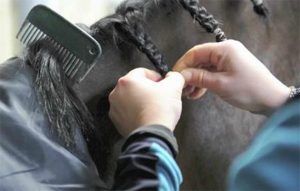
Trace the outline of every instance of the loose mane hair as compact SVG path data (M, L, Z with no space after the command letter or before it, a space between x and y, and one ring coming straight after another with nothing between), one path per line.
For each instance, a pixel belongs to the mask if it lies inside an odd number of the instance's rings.
M93 118L86 106L77 96L68 83L61 66L61 58L58 57L55 48L44 39L30 45L25 57L25 62L33 68L35 75L34 87L40 104L51 125L51 129L57 132L59 136L64 142L66 148L72 148L74 145L74 136L76 128L80 128L88 146L89 152L97 167L100 175L104 174L106 169L105 162L105 157L109 152L103 141L103 135L96 133L95 123ZM101 43L106 43L104 39L114 39L115 45L118 46L127 43L134 45L137 49L146 55L161 75L165 75L169 70L168 65L165 63L163 55L153 41L149 33L147 33L145 26L150 12L158 7L167 6L179 6L188 11L194 20L209 33L215 34L217 43L226 39L225 34L221 28L218 21L200 4L198 0L154 0L150 1L138 0L129 0L121 4L113 15L101 19L90 27L89 31L92 36Z

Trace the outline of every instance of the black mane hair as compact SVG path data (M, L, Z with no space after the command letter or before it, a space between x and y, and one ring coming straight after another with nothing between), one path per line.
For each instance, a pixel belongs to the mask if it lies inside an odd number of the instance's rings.
M206 7L200 6L200 5L198 0L179 0L179 1L184 8L188 11L189 11L192 17L209 33L214 33L216 36L216 41L219 42L226 40L226 38L225 34L221 29L219 26L219 22L204 8Z
M100 41L101 41L103 35L112 35L112 37L116 43L121 42L128 42L136 46L139 50L145 54L163 77L169 70L168 66L165 62L162 54L152 40L152 39L145 29L145 21L147 20L149 9L153 8L153 6L164 6L169 5L174 6L174 4L181 4L183 8L187 10L196 21L208 32L216 34L216 41L219 42L226 40L225 33L221 29L218 22L205 8L201 6L198 0L154 0L152 1L130 0L121 4L117 9L115 14L100 20L91 26L91 30L94 37Z
M251 0L253 4L253 8L255 12L259 15L263 16L264 17L268 17L266 16L270 13L269 12L265 5L264 6L264 1L262 0Z
M30 65L35 73L34 84L34 88L37 94L38 100L50 123L52 132L57 133L63 142L63 146L67 147L71 151L74 149L75 143L74 139L76 128L80 128L88 147L90 153L98 168L100 175L105 168L100 161L102 161L105 154L107 152L103 146L101 134L96 134L96 130L93 118L86 106L78 97L68 83L66 77L63 72L62 65L60 64L63 58L58 57L58 52L48 39L44 39L29 45L25 59L26 64Z
M69 85L61 67L61 58L57 57L57 51L45 39L29 45L28 51L25 57L26 63L30 65L35 72L35 89L40 104L49 120L52 130L57 132L64 142L66 147L71 149L74 144L74 135L76 128L80 128L87 143L90 154L96 165L100 175L104 175L106 168L105 158L109 152L105 145L108 145L104 141L103 135L96 133L96 126L92 116L85 105L76 95ZM207 32L215 34L217 41L222 41L226 39L224 32L220 29L219 24L207 10L199 4L198 0L154 0L150 1L138 0L129 0L120 5L114 14L100 20L90 27L90 32L93 37L101 43L105 43L105 38L112 38L117 45L124 42L134 45L147 56L161 74L164 75L170 70L165 62L162 54L152 40L150 36L146 31L145 23L149 11L167 3L180 5L192 15L192 16Z

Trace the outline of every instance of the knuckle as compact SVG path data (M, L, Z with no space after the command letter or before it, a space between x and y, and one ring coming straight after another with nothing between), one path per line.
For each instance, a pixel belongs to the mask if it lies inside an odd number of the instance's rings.
M197 73L196 78L196 82L199 86L203 86L203 78L205 74L206 71L205 70L201 70Z
M199 45L196 45L190 49L186 54L186 57L190 57L193 58L197 49L198 49Z
M177 71L181 71L185 68L187 67L187 63L186 63L187 61L192 62L194 62L195 58L195 53L199 47L201 45L195 45L195 46L188 50L177 62L173 68L173 70Z
M137 67L139 68L135 68L133 71L137 72L144 71L146 69L142 67Z
M145 71L145 68L141 67L139 67L132 70L132 71L128 73L129 74L125 76L131 76L131 75L140 73Z
M234 46L238 48L243 47L243 45L240 41L234 40L233 41Z
M122 83L122 80L123 82L125 77L122 77L118 79L117 84L117 85Z
M172 71L168 72L167 76L175 80L172 81L177 82L175 83L179 85L184 84L185 80L182 74L176 71Z
M190 50L190 51L194 51L198 49L201 45L194 45Z
M132 79L128 76L124 76L120 78L119 78L117 82L117 86L123 86L128 84L131 80Z
M177 78L181 78L182 76L179 72L175 71L171 71L169 72L170 74L171 75Z
M232 50L241 49L239 48L243 47L243 45L240 41L234 40L228 40L228 42L226 44L227 48L231 49Z

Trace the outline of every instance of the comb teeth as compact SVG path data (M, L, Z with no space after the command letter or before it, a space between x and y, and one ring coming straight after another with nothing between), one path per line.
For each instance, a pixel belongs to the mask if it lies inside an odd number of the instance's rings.
M47 40L54 48L57 52L58 57L62 60L61 61L65 75L69 78L74 78L82 65L84 65L84 62L80 59L78 58L64 47L53 39L40 30L35 26L31 23L27 21L24 24L20 30L17 35L17 39L18 39L26 46L27 46L42 39Z
M26 46L43 38L46 38L47 35L41 31L36 27L32 24L28 22L27 21L21 29L17 36L18 39Z
M77 56L72 55L72 59L71 59L68 61L64 63L63 62L63 66L65 66L63 70L64 70L65 75L69 78L73 78L76 74L79 69L79 67L83 64L79 65L78 63L84 63L83 61L76 57ZM62 56L63 58L63 55L59 55Z

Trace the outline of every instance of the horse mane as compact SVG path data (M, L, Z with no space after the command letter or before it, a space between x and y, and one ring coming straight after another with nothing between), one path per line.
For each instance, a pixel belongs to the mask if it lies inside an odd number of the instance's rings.
M61 67L61 58L58 57L55 48L44 39L29 45L25 58L25 62L33 68L35 75L34 87L40 104L51 125L51 129L57 132L59 136L64 142L67 148L74 146L74 136L76 128L80 129L86 141L89 152L98 169L101 176L105 171L105 156L108 152L103 141L103 135L96 133L96 126L93 117L83 102L78 97L69 85ZM145 24L152 10L162 6L176 6L180 5L191 14L192 18L196 20L207 32L215 34L217 41L222 41L226 39L224 32L220 29L219 24L207 10L199 4L198 0L155 0L151 1L135 0L129 0L121 4L113 15L101 19L90 27L90 34L101 43L106 43L106 39L113 39L116 45L124 43L128 43L133 45L148 57L162 75L164 75L170 70L165 62L163 55L156 46L151 37L146 31Z
M225 34L221 29L217 20L202 6L200 4L198 0L157 0L151 1L131 0L123 2L117 9L116 13L112 15L100 20L91 26L92 35L101 42L104 36L109 34L116 44L119 42L126 42L134 45L139 50L146 55L151 62L157 69L163 77L169 70L168 66L165 62L162 54L153 41L150 35L146 31L145 26L145 22L148 18L153 7L168 6L173 6L180 5L191 14L191 15L207 32L216 34L216 41L219 42L226 39Z
M88 147L89 152L99 171L100 176L102 171L105 171L105 166L99 161L103 161L106 152L107 152L102 141L103 140L101 134L97 133L93 117L85 105L75 93L68 83L61 64L62 58L57 56L58 50L46 39L44 39L29 45L25 55L25 63L32 67L34 74L34 88L39 102L50 124L50 130L55 133L57 133L63 144L67 148L72 152L75 146L75 132L79 127Z

